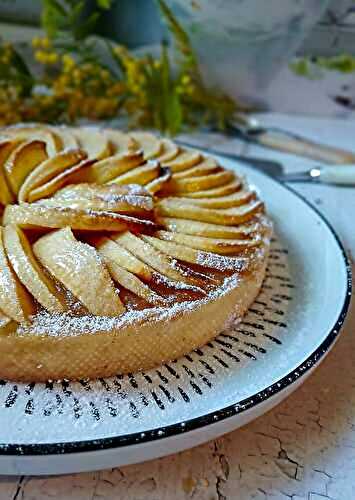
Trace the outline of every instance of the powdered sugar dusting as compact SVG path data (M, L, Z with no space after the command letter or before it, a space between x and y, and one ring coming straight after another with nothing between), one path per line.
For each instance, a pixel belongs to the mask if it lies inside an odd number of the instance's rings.
M241 271L245 269L249 260L245 258L228 257L206 252L201 251L198 252L197 263L202 266L216 269L221 271L232 270Z
M90 315L78 316L74 316L70 313L56 314L52 314L42 311L35 316L31 325L22 324L16 332L20 335L49 335L54 337L73 336L84 334L97 334L119 330L134 324L139 325L146 322L168 321L180 314L185 314L193 311L210 302L222 297L238 285L240 279L238 275L234 275L225 279L221 286L211 291L204 298L197 300L192 300L175 303L169 307L157 307L140 310L129 310L117 317L106 317Z

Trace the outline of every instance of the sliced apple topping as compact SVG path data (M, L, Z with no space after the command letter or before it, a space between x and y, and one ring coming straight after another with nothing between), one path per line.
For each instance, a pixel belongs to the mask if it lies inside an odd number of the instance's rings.
M156 178L146 184L145 185L145 189L146 187L147 191L153 194L157 193L165 188L171 178L171 172L169 168L162 168L159 177Z
M173 160L179 154L180 150L179 146L169 139L162 139L161 142L162 149L160 153L156 158L160 163L164 165L166 163L165 162Z
M3 229L4 243L8 258L17 276L21 282L38 302L47 310L54 313L65 311L64 299L60 294L52 280L46 275L33 254L32 248L23 231L18 227L14 225L8 225Z
M128 290L149 303L155 305L163 305L166 301L160 296L152 290L144 283L132 273L128 271L124 268L120 266L114 261L108 258L104 258L104 260L113 280Z
M77 172L77 174L72 176L71 183L77 183L87 182L91 183L104 184L119 176L128 172L144 163L143 154L140 152L126 152L114 155L91 164L83 170Z
M151 159L157 157L161 153L163 148L162 141L158 138L152 134L148 132L143 132L137 131L139 132L134 132L130 134L130 135L137 144L139 149L143 150L145 160Z
M229 226L215 224L191 220L168 217L161 217L157 220L160 224L170 231L187 234L206 237L232 239L242 239L252 237L260 227L259 221L245 225Z
M130 228L138 232L156 229L157 225L152 221L107 211L82 210L65 207L53 207L42 204L34 203L32 204L24 203L20 205L8 205L5 209L3 219L5 224L15 223L24 229L59 228L63 228L67 226L77 230L98 231L123 231Z
M8 183L4 170L4 165L12 152L17 148L22 141L19 139L5 139L0 141L0 203L4 205L8 204L14 201L14 197Z
M188 284L195 284L197 280L193 277L193 273L189 274L178 268L172 259L152 246L149 242L136 236L129 232L125 232L112 236L113 241L117 242L121 246L135 255L141 260L154 269L154 270L170 279Z
M88 127L73 128L72 131L74 137L78 140L80 148L86 151L89 159L100 160L107 157L111 155L113 151L108 138L103 136L102 132L99 128L95 127L87 126Z
M4 241L3 228L0 228L0 308L3 313L10 318L18 322L23 322L27 321L28 317L35 312L35 304L31 296L19 280L14 272L8 259L4 245Z
M136 141L131 137L129 135L118 130L106 128L102 130L103 136L108 139L111 145L112 150L113 154L125 154L128 152L138 151L139 147Z
M119 197L125 195L144 197L151 199L151 194L147 191L146 187L137 184L117 185L113 184L109 185L104 185L85 183L80 183L78 184L73 184L65 187L56 192L53 198L67 200L78 199L76 198L94 199L98 198L104 201L108 201L112 199L112 197Z
M257 238L253 239L231 239L215 238L196 236L167 231L159 231L154 235L162 240L175 242L195 249L207 251L223 255L231 255L236 254L246 249L254 247L260 243L260 239Z
M93 243L100 254L103 258L115 263L119 266L147 281L151 281L153 272L152 268L140 260L131 252L119 245L119 243L107 237L98 237Z
M111 184L120 184L120 185L133 183L140 184L146 184L160 176L161 169L160 164L156 161L152 160L153 161L149 161L143 165L132 169L124 174L121 175L108 182Z
M109 211L151 218L154 206L152 196L143 187L136 185L119 186L114 184L110 185L103 185L83 183L69 186L59 191L51 198L37 202L46 206L54 206L67 207L75 209L91 209L97 211Z
M79 163L65 170L54 177L47 182L30 191L27 197L29 202L33 202L43 198L46 198L52 195L58 190L64 186L72 183L77 176L77 174L82 172L91 165L94 160L85 159Z
M183 171L175 173L174 176L175 179L179 179L191 177L198 177L203 176L223 170L213 158L208 158L193 167Z
M193 177L189 178L177 179L173 177L169 184L168 188L171 193L183 193L194 192L205 189L217 187L226 184L234 179L234 173L230 171L224 170L224 171L199 177Z
M248 259L245 257L232 257L219 255L211 252L203 251L170 241L165 241L155 237L143 235L142 238L145 242L151 244L155 249L160 251L167 255L188 263L214 268L220 270L243 270Z
M200 163L202 159L202 155L198 151L187 149L189 150L183 149L185 150L181 150L177 157L169 161L164 162L164 166L168 166L173 173L182 171L190 168Z
M264 204L258 200L253 201L245 205L238 207L234 207L226 209L215 209L203 208L196 206L191 203L182 202L178 199L170 199L172 198L160 200L157 205L157 210L158 214L166 216L214 223L224 225L237 225L248 221L254 217L257 213L263 212L264 208Z
M211 198L225 196L234 193L238 191L242 188L242 183L240 180L236 180L229 183L219 187L203 190L204 191L188 192L183 194L184 197L193 198Z
M54 128L37 125L38 124L22 125L22 124L6 128L4 131L4 135L12 138L19 139L25 141L39 141L45 143L45 150L48 156L53 156L57 154L63 148L63 144L61 139L57 132L52 129Z
M62 313L70 309L69 299L79 307L76 313L115 317L130 309L152 306L166 306L175 302L199 300L220 285L226 277L250 268L254 255L260 255L271 230L263 204L243 180L231 171L225 170L216 160L190 148L181 148L169 139L161 139L147 132L124 133L113 129L57 127L33 125L3 130L5 138L0 135L0 206L5 205L3 216L4 229L0 229L0 335L13 331L41 306L51 313Z
M192 204L198 206L206 208L227 208L236 207L244 204L256 198L255 192L246 190L242 190L237 192L230 195L225 196L216 198L195 198L191 199L182 197L177 198L181 201Z
M90 313L101 316L117 316L124 312L125 308L121 301L112 281L108 271L95 249L89 245L76 240L70 228L66 228L51 233L40 238L34 245L34 252L36 256L47 270L73 294L87 309Z
M79 149L79 142L74 136L70 128L64 125L60 125L62 126L57 126L55 129L56 135L59 137L61 144L60 150L65 151L73 149Z
M35 167L47 159L46 146L44 142L35 140L31 141L20 143L16 149L14 149L4 164L4 170L10 187L13 193L17 195L25 179L32 171Z
M64 172L69 168L79 163L87 157L86 153L84 151L77 149L62 151L55 156L51 157L44 161L36 167L32 171L25 179L18 193L18 199L20 202L27 201L31 192L42 185L47 183L55 177Z

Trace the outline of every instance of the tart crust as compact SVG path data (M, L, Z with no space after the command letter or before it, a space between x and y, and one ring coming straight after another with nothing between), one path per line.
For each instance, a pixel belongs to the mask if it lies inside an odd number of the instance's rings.
M131 323L121 327L86 333L71 331L64 335L55 334L51 331L35 334L28 332L0 337L0 350L2 357L0 376L6 379L26 381L43 381L65 379L75 380L80 379L90 379L146 370L178 358L205 344L213 339L233 320L241 319L258 294L264 277L267 256L266 251L254 271L244 276L232 275L219 295L192 305L179 308L175 311L165 311L165 314L149 313L149 319L143 320L136 319Z

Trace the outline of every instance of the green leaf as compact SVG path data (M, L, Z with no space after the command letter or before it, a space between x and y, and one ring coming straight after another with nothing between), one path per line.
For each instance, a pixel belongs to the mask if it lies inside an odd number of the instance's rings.
M185 57L185 62L191 67L197 67L197 60L191 45L190 40L188 35L176 18L173 13L164 0L156 0L161 13L164 20L168 28L174 39L176 45L181 54Z
M74 22L79 20L82 14L85 7L85 0L81 0L74 5L73 6L69 15L69 23L74 23Z
M42 0L43 7L41 16L41 20L42 26L50 38L54 38L60 30L66 26L67 20L67 12L61 4L56 0Z
M115 0L96 0L97 6L102 9L109 9L112 5L114 1Z
M118 76L122 76L125 72L125 68L123 66L121 59L114 51L114 46L106 39L104 39L104 43L116 67Z
M171 135L175 135L181 129L183 115L181 102L173 81L172 82L170 63L167 48L163 43L161 58L161 75L160 79L161 85L161 111L163 130L170 133Z
M90 15L86 21L82 22L75 27L74 30L74 36L76 40L81 40L85 38L90 34L92 33L97 23L100 16L99 12L94 12L94 13Z
M1 85L5 84L6 87L13 84L16 85L19 95L26 97L30 95L33 86L35 82L34 78L31 73L25 61L19 52L12 47L10 63L6 64L0 63L0 81ZM2 49L0 44L0 54Z
M181 129L183 121L183 116L182 107L181 103L180 98L175 89L170 95L169 103L167 104L166 111L167 131L172 135L176 135Z
M169 93L170 79L170 66L166 45L164 44L162 45L161 62L161 82L163 93L163 97L168 97L167 94Z
M293 62L289 65L293 72L299 76L309 77L311 72L308 59L304 58L300 59Z
M351 73L355 71L355 57L349 54L342 54L333 57L325 58L317 58L314 63L323 68L331 70L335 70L344 73Z
M12 56L12 63L16 68L18 72L28 77L32 77L30 70L23 58L17 50L13 49Z
M50 38L57 38L61 33L65 32L66 36L71 36L76 40L82 40L92 33L101 14L98 10L93 12L89 17L85 19L84 15L86 4L86 0L63 0L60 2L57 0L42 0L43 4L42 18L42 25ZM103 9L110 5L110 0L101 0Z

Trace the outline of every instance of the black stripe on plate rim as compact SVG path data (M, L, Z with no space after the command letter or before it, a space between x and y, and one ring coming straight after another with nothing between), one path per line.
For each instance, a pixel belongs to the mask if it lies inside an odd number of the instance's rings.
M344 247L334 229L322 213L303 196L288 185L282 183L276 179L271 179L300 199L312 210L316 213L330 232L337 244L343 258L347 277L346 292L341 311L324 341L318 347L309 357L293 370L273 384L253 395L243 400L210 413L181 422L158 428L135 433L92 440L50 443L26 444L10 444L0 443L0 456L37 456L58 455L88 452L118 448L146 443L180 435L210 425L214 424L247 411L282 391L294 383L303 376L319 362L333 345L339 334L350 305L352 289L352 279L351 266L346 254ZM246 165L253 169L252 165L248 164L246 159ZM259 171L260 175L267 175Z

